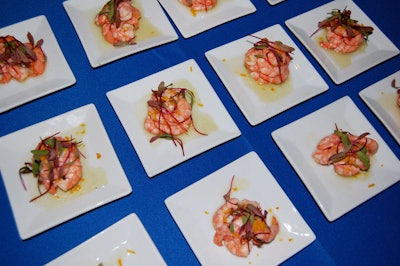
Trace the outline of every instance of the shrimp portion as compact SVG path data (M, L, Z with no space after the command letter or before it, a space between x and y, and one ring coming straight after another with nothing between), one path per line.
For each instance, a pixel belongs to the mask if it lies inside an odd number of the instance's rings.
M187 133L191 126L193 125L194 130L201 135L206 135L198 131L194 126L192 115L192 106L194 102L194 96L193 92L185 88L177 88L169 87L172 85L165 86L165 82L161 82L158 87L158 90L152 90L152 94L150 99L147 103L147 115L144 122L144 128L150 133L154 135L149 142L152 142L160 138L172 140L175 145L179 144L184 155L182 140L177 136Z
M130 0L111 0L105 4L100 12L96 15L95 20L96 25L102 28L102 33L107 42L108 42L115 46L121 46L129 44L135 44L134 40L136 36L136 32L139 27L139 21L141 17L141 13L137 8L133 6Z
M40 76L45 70L46 62L47 58L41 47L43 43L42 39L35 43L32 36L29 32L27 35L29 42L23 43L14 37L9 35L0 37L0 84L4 84L9 82L13 79L21 82L32 76Z
M358 48L364 41L364 37L359 31L353 30L351 36L348 32L343 26L339 26L333 29L330 27L325 28L327 29L326 37L326 41L321 41L320 43L321 47L328 49L332 49L340 53L349 53L353 52L358 49Z
M280 42L270 42L267 38L263 38L245 53L244 67L249 71L251 77L258 82L264 84L268 83L279 84L283 83L289 77L289 64L291 60L290 53L295 49Z
M217 210L213 217L213 225L215 230L214 239L214 243L219 246L223 246L224 245L231 254L241 257L247 257L250 253L253 246L261 247L263 245L272 242L276 237L279 232L279 223L275 216L272 216L271 221L271 225L267 225L267 211L263 211L259 203L255 201L251 201L246 199L240 201L236 198L231 198L230 196L233 180L232 178L230 189L224 196L226 202Z
M47 193L53 194L53 195L57 193L58 188L64 191L69 191L78 184L82 177L82 166L80 158L81 154L78 147L79 143L75 142L72 138L56 136L58 134L55 134L40 141L40 142L35 149L31 151L33 155L31 162L25 163L25 166L20 169L20 174L33 173L34 176L38 178L39 195L30 201L33 201ZM44 192L40 192L40 184L45 188Z
M179 2L186 6L190 7L192 11L207 11L213 8L214 8L217 3L217 0L179 0Z
M330 14L331 16L322 21L318 22L318 28L311 36L313 35L321 29L326 29L326 40L321 40L320 45L324 48L333 50L339 53L351 53L355 51L359 48L362 43L367 40L369 35L373 34L373 27L365 26L358 24L358 20L351 19L351 11L345 9L342 11L338 9L334 9Z
M374 140L366 136L370 133L364 133L359 136L353 135L351 133L342 131L336 128L335 132L320 140L315 150L312 155L314 160L321 165L333 165L335 171L338 175L348 177L357 175L362 171L368 171L370 167L370 157L378 151L378 143Z

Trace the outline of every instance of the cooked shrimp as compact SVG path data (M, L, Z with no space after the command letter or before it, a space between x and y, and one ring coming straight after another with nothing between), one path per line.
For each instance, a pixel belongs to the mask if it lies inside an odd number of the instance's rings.
M327 49L332 49L340 53L350 53L356 51L363 42L367 40L368 36L372 34L374 28L367 26L359 25L358 22L350 17L352 11L344 9L343 11L335 9L330 13L331 16L322 21L318 22L318 28L311 36L313 35L321 29L326 29L326 41L321 41L320 44L323 47Z
M260 246L265 243L269 243L274 240L279 232L279 225L278 221L275 216L272 216L271 220L271 224L269 227L266 222L266 221L260 218L261 217L256 217L254 221L252 226L255 236L252 240L253 244L257 246Z
M217 0L179 0L182 4L189 7L194 11L206 11L211 9L217 4Z
M191 126L198 133L205 136L206 134L199 132L194 125L192 117L192 105L194 101L194 93L185 88L172 88L168 86L165 86L164 82L161 82L158 87L157 91L153 90L151 98L147 103L148 104L147 111L147 115L144 122L144 129L155 136L151 138L150 142L152 142L159 138L171 139L175 145L179 144L184 155L183 146L183 142L177 137L188 132Z
M0 71L1 79L0 83L7 83L13 79L21 82L27 79L28 77L41 75L45 71L46 56L41 47L43 40L39 40L36 44L32 36L29 32L27 35L29 42L23 43L16 39L15 37L8 35L4 37L0 37Z
M80 158L81 153L78 148L78 143L69 138L65 138L54 135L42 140L32 152L33 154L32 162L24 164L26 165L20 169L20 174L33 173L35 177L38 177L38 186L43 185L45 189L45 192L40 192L39 196L35 197L32 201L47 193L55 194L59 188L64 191L68 191L78 184L82 177L82 166Z
M326 41L321 41L320 44L323 47L327 49L332 49L340 53L349 53L353 52L358 49L359 46L364 42L364 38L361 33L354 30L351 37L343 26L339 26L334 29L330 27L325 28L327 29L326 37Z
M29 67L32 71L32 76L38 76L42 74L45 70L47 58L42 49L40 49L42 48L37 46L33 48L33 52L34 52L36 56L36 60L32 61Z
M378 143L373 139L366 137L369 133L364 133L360 136L356 136L336 129L334 133L323 138L318 144L312 155L314 160L321 165L328 165L332 164L336 173L342 176L354 176L363 171L368 171L370 166L370 157L378 151Z
M107 41L115 46L130 44L134 44L135 42L136 32L139 27L139 20L141 16L140 10L133 6L130 0L116 0L114 1L110 1L105 4L100 12L96 15L95 19L95 23L102 28L102 33Z
M336 134L333 133L329 135L320 140L315 151L313 153L313 157L316 162L323 165L327 165L331 163L330 160L331 156L337 153L338 153L339 145L341 141L340 137Z
M32 73L31 69L30 69L27 67L19 65L9 65L8 68L8 72L11 76L13 78L16 80L21 82L27 79Z
M1 80L0 78L0 83L4 84L10 82L12 78L11 74L9 72L8 68L9 66L5 64L0 63L0 74Z
M246 68L249 72L251 77L255 80L260 83L266 83L281 84L288 78L289 74L289 64L291 60L290 54L294 49L279 42L271 42L265 38L260 41L254 44L254 46L246 52L244 64Z
M180 93L180 89L168 89L174 92L175 96L168 97L163 100L162 108L152 106L148 106L148 115L145 122L145 129L152 134L156 135L164 133L176 136L180 135L187 132L191 125L192 121L191 115L192 113L192 109L190 104L184 96ZM153 94L150 101L157 101L156 96Z
M55 194L58 188L62 189L63 191L67 191L73 188L77 184L78 184L82 177L82 166L81 162L79 158L79 154L74 146L69 149L64 149L58 159L59 163L57 166L52 165L46 157L41 158L42 162L42 166L40 170L39 180L51 194Z
M268 226L266 221L267 215L266 211L263 212L259 203L255 201L250 201L246 199L239 201L238 199L229 197L232 187L232 182L228 193L224 197L226 201L216 212L213 217L213 225L215 230L214 239L214 243L219 246L225 246L232 255L243 257L248 257L253 245L260 247L264 244L269 243L274 240L279 231L279 224L276 218L273 216L271 220L271 226Z

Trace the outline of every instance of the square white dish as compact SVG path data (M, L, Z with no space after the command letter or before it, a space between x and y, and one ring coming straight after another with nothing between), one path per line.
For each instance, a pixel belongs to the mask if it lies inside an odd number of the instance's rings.
M42 15L5 27L0 29L0 36L10 35L24 43L28 42L27 33L31 33L35 41L43 39L42 48L47 57L47 61L45 70L42 75L35 77L30 77L23 82L12 80L6 84L0 85L0 113L4 112L10 109L30 101L75 84L76 80L62 52L46 17Z
M212 9L205 12L198 12L194 13L189 7L183 5L177 0L159 0L160 3L166 11L184 38L189 38L217 26L238 18L252 13L256 11L255 6L248 0L219 0L216 6Z
M122 168L94 105L89 104L4 136L0 138L0 165L1 173L21 239L26 239L86 212L131 193L132 189ZM24 175L23 179L28 189L24 190L17 171L27 162L31 160L31 152L41 139L59 132L60 136L72 136L77 142L82 141L83 145L79 147L84 156L82 160L83 178L79 184L79 190L72 192L57 192L57 196L47 194L32 202L29 201L39 194L37 187L37 180L30 174Z
M113 107L137 153L148 176L152 177L203 152L241 135L240 131L232 119L203 73L195 60L191 59L114 90L107 93L107 96ZM144 128L144 121L147 115L147 102L150 98L151 94L151 90L156 90L161 80L168 84L179 85L179 81L187 81L190 85L194 87L196 102L193 107L193 115L198 111L212 119L207 122L216 124L215 130L202 130L207 123L196 122L195 116L193 120L200 132L208 134L206 137L195 132L189 132L188 136L180 137L183 142L185 156L179 146L176 146L169 140L160 139L150 144L151 135Z
M250 152L164 200L166 205L178 226L202 265L278 265L307 246L315 240L315 235L272 175L255 152ZM231 194L232 198L253 200L259 202L262 208L268 211L267 219L272 215L276 217L280 225L280 230L275 240L261 248L253 247L248 257L244 258L232 255L224 246L220 247L214 244L213 240L215 232L212 221L214 213L225 203L223 196L228 192L233 175L235 177Z
M128 45L121 47L115 47L106 41L103 36L100 28L94 22L96 14L101 11L102 7L107 3L107 0L102 1L94 0L88 0L84 1L78 0L69 0L62 3L76 31L85 51L91 66L95 68L129 55L157 46L176 40L178 37L172 26L169 22L160 5L156 0L135 0L133 5L141 11L141 18L139 21L139 27L136 32L135 45Z
M271 5L275 5L284 1L286 0L267 0L267 2Z
M384 125L400 145L400 110L397 104L397 99L398 95L395 89L391 85L392 80L395 79L396 81L396 85L399 86L400 82L400 70L394 73L359 92L359 95L367 105L378 118Z
M46 264L47 266L66 265L155 265L167 265L137 215L132 213L89 239L61 256Z
M400 162L392 151L349 97L346 96L302 118L272 132L272 137L295 170L328 220L333 221L397 182L400 178ZM359 135L365 132L370 132L368 136L378 142L379 148L377 152L371 159L371 166L368 172L362 173L358 176L348 178L337 175L334 171L332 165L328 166L319 165L312 159L312 154L320 140L324 137L333 133L336 124L339 129Z
M205 55L250 124L255 125L260 123L289 108L321 93L328 90L328 86L315 69L306 58L280 25L278 24L252 34L254 36L261 38L267 37L271 41L281 41L285 44L295 48L292 55L293 59L289 65L289 79L283 83L282 87L271 84L259 85L252 79L243 65L245 54L253 45L252 43L259 41L256 38L249 36L244 37L206 52Z
M321 6L290 19L285 22L288 27L309 51L324 69L333 81L337 84L342 83L398 54L399 50L361 9L351 0L336 0ZM342 10L345 8L351 11L351 18L356 20L366 26L371 26L375 29L369 37L367 43L364 48L348 54L339 54L321 47L318 43L318 39L324 31L322 30L310 37L317 29L318 22L324 20L333 9L338 9Z

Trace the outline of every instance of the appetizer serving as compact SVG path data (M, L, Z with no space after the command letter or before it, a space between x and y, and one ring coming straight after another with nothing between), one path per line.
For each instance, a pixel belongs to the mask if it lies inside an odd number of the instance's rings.
M154 135L150 140L150 143L160 138L171 140L176 147L177 143L181 148L184 156L183 142L178 136L188 132L191 126L198 133L202 135L206 135L198 131L194 125L192 117L192 109L195 99L193 92L185 88L176 88L172 87L172 84L165 86L165 84L162 80L159 85L157 90L152 90L152 94L150 100L146 102L148 106L147 113L144 124L145 129L150 133Z
M278 41L271 41L266 38L259 38L260 40L253 45L253 47L248 50L245 55L244 65L250 74L251 77L258 82L263 84L267 83L280 84L284 82L289 76L289 64L291 60L290 54L295 49Z
M394 78L391 83L391 85L393 88L397 90L397 96L398 94L397 100L397 104L400 108L400 87L396 86L396 82Z
M234 178L232 178L229 190L224 196L225 202L216 212L213 217L213 225L215 230L214 243L219 246L225 245L229 252L240 257L248 257L253 245L260 247L264 244L272 242L279 232L279 223L275 216L272 216L270 226L266 223L268 212L265 210L263 211L259 203L255 201L251 201L246 199L242 200L238 200L237 198L231 198L230 195Z
M351 19L351 11L345 9L342 11L336 8L329 13L331 16L322 21L318 22L318 28L311 36L313 35L321 29L326 29L326 40L321 40L320 45L324 48L328 49L332 49L339 53L350 53L356 51L361 44L369 38L367 37L373 33L373 27L363 25L359 24L357 20Z
M4 84L9 82L13 79L21 82L32 76L39 76L44 72L46 63L46 56L41 47L44 41L41 39L35 43L32 35L28 31L27 36L29 42L23 43L14 37L9 35L0 37L0 84Z
M378 151L378 143L373 139L366 137L370 133L364 133L359 136L354 135L348 132L339 130L336 125L336 128L333 133L321 139L312 155L316 162L322 165L334 165L334 170L338 175L348 177L355 176L362 171L368 171L370 167L370 157Z
M105 4L100 12L96 15L95 20L96 25L102 28L102 33L107 42L108 42L115 46L123 46L129 44L135 44L136 31L139 27L139 21L141 17L141 13L137 8L133 6L131 0L110 0Z
M68 191L75 187L78 184L82 177L82 166L80 158L82 154L78 147L81 143L77 142L71 137L60 137L57 133L41 140L34 150L30 151L33 154L31 162L26 162L24 166L20 168L19 172L21 180L25 190L26 188L22 178L22 174L32 173L37 179L39 195L32 199L31 202L48 193L55 195L59 187L62 191ZM46 189L43 193L41 190L41 185Z
M190 7L192 11L196 12L197 11L207 11L211 9L217 4L217 0L177 0L181 3L186 6Z

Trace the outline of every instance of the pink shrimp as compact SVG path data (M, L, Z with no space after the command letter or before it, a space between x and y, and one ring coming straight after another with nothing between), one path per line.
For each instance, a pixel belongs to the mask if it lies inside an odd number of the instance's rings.
M69 149L64 149L58 159L59 165L55 166L45 157L41 157L42 167L40 168L39 181L51 194L55 194L58 188L62 189L63 191L67 191L73 188L77 184L78 184L82 177L82 166L81 162L79 158L79 154L74 146ZM58 139L58 141L63 141L63 139Z
M270 42L268 39L264 38L259 41L260 42L255 43L253 47L246 52L244 64L246 68L249 72L251 77L255 80L260 83L266 83L281 84L288 78L289 74L289 64L291 60L290 54L294 49L279 42Z
M232 187L233 179L232 177L231 186L227 194L224 194L225 202L216 212L213 217L213 225L215 230L214 239L214 243L219 246L225 246L231 254L241 257L247 257L252 249L253 245L260 247L264 244L269 243L274 240L279 232L279 223L275 216L272 217L270 226L266 223L267 213L266 211L263 212L259 203L255 201L250 201L246 199L240 201L236 198L231 198L230 194Z
M182 4L191 8L193 12L194 11L207 11L213 8L214 8L217 3L217 0L179 0Z
M364 38L361 33L354 30L351 37L343 26L339 26L334 29L330 27L325 28L327 29L326 37L327 41L321 41L320 44L323 47L327 49L332 49L340 53L349 53L353 52L358 49L359 46L364 42Z
M191 125L192 121L191 114L192 114L191 107L190 103L180 93L180 89L168 89L168 91L173 92L175 96L167 96L163 102L163 106L161 110L157 107L152 106L148 106L148 115L145 122L145 129L152 134L156 135L164 133L177 136L187 132ZM150 101L157 101L156 96L152 95Z
M332 49L339 53L349 53L353 52L371 35L373 31L372 27L360 25L357 21L351 18L351 11L345 9L342 11L338 9L334 9L333 11L328 14L332 15L318 23L318 28L311 36L313 35L321 29L326 29L326 41L321 40L320 44L323 48Z
M4 37L0 37L0 71L1 79L0 83L7 83L13 79L21 82L27 79L28 77L41 75L45 71L46 56L41 47L43 40L39 40L36 44L32 36L29 32L27 35L29 42L23 43L16 39L15 37L8 35Z
M25 163L25 166L20 169L19 173L22 174L33 173L34 176L38 178L39 195L31 200L32 202L46 193L55 194L59 188L64 191L69 191L78 184L82 177L82 166L80 158L81 153L78 148L78 143L73 140L74 139L60 137L56 134L42 140L32 152L33 155L32 162ZM40 192L40 185L44 186L45 190L44 192Z
M139 27L139 21L141 17L141 13L137 8L133 6L129 0L117 0L113 1L110 1L105 4L100 12L96 15L95 19L95 23L102 28L102 33L107 41L115 46L119 46L129 44L135 44L134 40L136 36L136 32Z
M10 82L12 79L12 77L10 73L9 72L8 67L10 67L6 64L2 63L0 63L0 75L1 79L0 80L0 84L4 84Z
M199 132L194 125L192 117L192 105L194 101L194 94L190 90L183 88L170 88L169 86L165 86L164 82L161 82L158 87L157 91L153 90L151 98L148 102L147 115L144 122L144 128L150 133L154 135L149 142L153 142L159 138L171 139L175 145L179 144L184 155L182 140L178 138L178 136L188 132L188 131L192 125L196 132L202 135L206 135L206 134Z
M319 142L316 149L312 155L314 160L321 165L333 165L336 173L342 176L354 176L363 171L368 171L370 166L370 157L378 151L378 143L373 139L366 137L369 133L364 133L360 136L356 136L336 129L333 134L325 137Z
M318 163L323 165L327 165L331 163L330 160L331 156L337 153L338 153L339 145L341 142L341 140L339 136L333 133L329 135L320 140L321 141L317 144L317 148L313 153L313 159Z
M30 43L31 48L34 53L36 57L36 60L32 61L28 66L31 71L31 76L38 76L44 73L46 65L47 57L40 46L34 46L31 44Z

